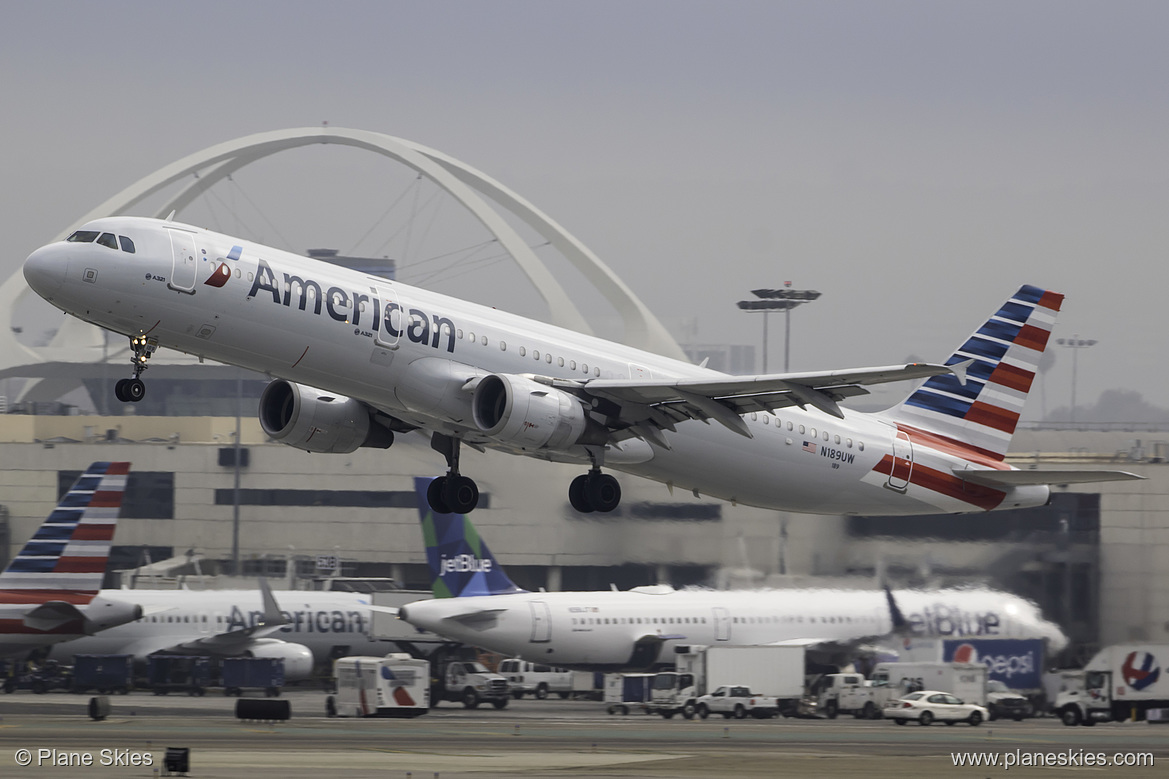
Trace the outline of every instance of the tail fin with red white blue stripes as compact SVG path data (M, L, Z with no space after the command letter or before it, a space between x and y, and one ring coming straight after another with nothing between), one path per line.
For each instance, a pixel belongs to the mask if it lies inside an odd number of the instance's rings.
M29 601L39 594L60 598L66 593L72 594L71 602L86 602L98 593L103 579L130 467L129 462L94 462L77 480L27 543L0 575L0 591L19 594Z
M956 373L932 377L926 381L901 404L883 413L886 418L900 425L937 434L997 460L1004 458L1036 374L1040 358L1045 349L1064 295L1025 285L960 346L945 364L956 368Z

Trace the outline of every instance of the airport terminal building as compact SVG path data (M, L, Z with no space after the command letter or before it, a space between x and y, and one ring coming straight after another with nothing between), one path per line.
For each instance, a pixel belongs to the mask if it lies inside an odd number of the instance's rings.
M1013 463L1020 467L1117 467L1148 477L1143 481L1057 488L1048 507L956 516L878 517L802 515L733 505L630 476L619 476L625 496L618 510L606 516L579 514L568 504L567 487L580 468L474 450L463 454L463 470L478 480L483 497L473 520L492 550L522 587L554 590L623 588L652 583L719 586L801 586L842 582L920 586L984 583L1030 597L1072 638L1070 663L1101 645L1123 641L1169 642L1169 446L1154 432L1024 431L1015 435ZM403 435L390 450L361 449L350 454L312 454L268 441L254 418L242 419L238 491L233 418L6 414L0 417L0 554L6 561L34 531L78 473L95 460L126 460L133 463L110 569L150 567L151 575L138 586L165 586L181 575L232 573L236 533L242 575L268 575L307 588L313 578L336 571L352 576L392 577L403 588L427 587L415 478L444 473L445 464L422 434Z

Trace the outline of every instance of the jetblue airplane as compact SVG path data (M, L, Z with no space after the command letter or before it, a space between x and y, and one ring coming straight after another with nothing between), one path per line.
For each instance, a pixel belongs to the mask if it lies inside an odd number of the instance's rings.
M408 604L398 609L399 619L459 642L534 662L591 670L638 670L671 663L676 645L797 645L828 654L898 634L923 637L968 638L1047 638L1051 652L1061 650L1068 642L1058 626L1044 619L1034 604L1015 595L986 589L896 590L791 589L732 591L645 586L626 591L568 592L528 592L512 582L466 516L423 512L422 527L435 599Z
M0 576L0 656L24 654L35 649L130 622L142 616L142 608L136 604L110 599L99 593L105 571L130 466L129 462L95 462L82 474Z
M106 590L102 595L113 601L132 601L146 609L148 613L135 621L96 635L78 638L53 646L48 657L69 664L77 654L129 654L140 660L157 653L235 657L266 657L283 659L286 680L295 681L311 678L315 666L327 663L336 657L352 655L380 655L417 644L435 643L435 637L407 628L386 639L371 638L372 618L371 595L359 593L324 591L281 591L279 604L262 578L259 590ZM401 592L401 603L418 598L418 593Z
M758 507L808 513L885 515L971 512L1044 505L1051 484L1139 477L1120 472L1017 470L1003 460L1064 296L1031 286L1021 287L943 364L915 364L821 372L733 376L193 226L151 218L111 217L91 221L64 240L33 251L23 267L30 288L61 310L131 339L133 374L117 383L115 393L122 402L140 401L146 391L141 375L160 346L275 376L260 399L260 424L271 438L311 452L349 453L360 447L389 448L396 433L425 430L449 469L429 487L428 503L436 512L468 513L478 504L478 487L459 467L460 444L589 466L568 485L569 502L579 512L610 512L620 504L621 487L605 466L681 489ZM867 393L866 385L924 378L928 380L897 407L876 414L845 410L838 401Z

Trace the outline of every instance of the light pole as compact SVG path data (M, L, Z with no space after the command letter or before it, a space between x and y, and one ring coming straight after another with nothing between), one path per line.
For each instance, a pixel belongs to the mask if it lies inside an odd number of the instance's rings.
M784 289L757 289L751 291L759 300L738 301L737 306L746 312L763 312L763 342L762 373L766 375L768 366L768 316L771 311L781 310L785 312L784 372L789 372L790 340L790 313L792 309L804 303L813 301L820 297L821 293L813 290L799 290L791 289L792 281L784 281Z
M1093 339L1082 339L1076 334L1071 339L1060 338L1056 340L1056 343L1061 346L1072 349L1073 360L1072 373L1071 414L1071 421L1073 424L1076 420L1077 390L1077 361L1079 350L1093 346L1098 342Z

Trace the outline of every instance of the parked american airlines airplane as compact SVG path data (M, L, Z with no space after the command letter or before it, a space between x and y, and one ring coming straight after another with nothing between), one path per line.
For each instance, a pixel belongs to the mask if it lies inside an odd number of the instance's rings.
M0 655L17 655L58 642L90 634L137 619L143 612L138 604L110 599L99 592L121 506L130 464L126 462L95 462L82 474L0 576Z
M1048 484L1136 477L1116 472L1043 472L1014 470L1003 459L1063 297L1056 293L1024 285L942 365L924 364L746 377L733 376L192 226L149 218L113 217L91 221L63 241L37 249L24 264L25 279L36 292L61 310L132 339L133 377L119 381L115 392L122 401L140 400L146 391L140 375L160 345L276 376L260 398L259 421L272 438L308 451L341 453L391 445L396 432L427 430L450 470L432 483L427 502L437 511L469 512L478 504L478 486L458 469L460 444L591 466L568 486L569 501L577 511L612 511L620 502L621 488L606 466L701 494L760 507L815 513L876 515L963 512L1041 505L1049 498ZM900 406L878 414L847 411L837 401L866 393L866 384L929 378Z
M292 681L310 678L315 664L324 664L336 657L351 655L378 655L404 648L393 642L434 643L435 639L407 627L390 640L371 639L372 615L369 594L323 591L280 591L279 603L262 579L260 590L106 590L102 595L111 600L137 603L152 612L138 620L98 634L54 645L48 658L68 663L75 654L130 654L141 660L154 653L235 657L239 656L283 658L286 679ZM400 603L419 595L402 592Z
M1062 650L1067 640L1057 625L1043 619L1035 604L1011 594L984 589L904 590L844 590L812 589L725 591L648 586L625 591L571 592L528 592L514 585L466 517L425 512L422 522L435 599L408 604L398 610L399 619L454 640L531 661L583 669L616 670L644 669L672 661L676 645L801 645L830 655L863 642L892 637L894 633L927 637L964 638L1046 638L1052 651Z

